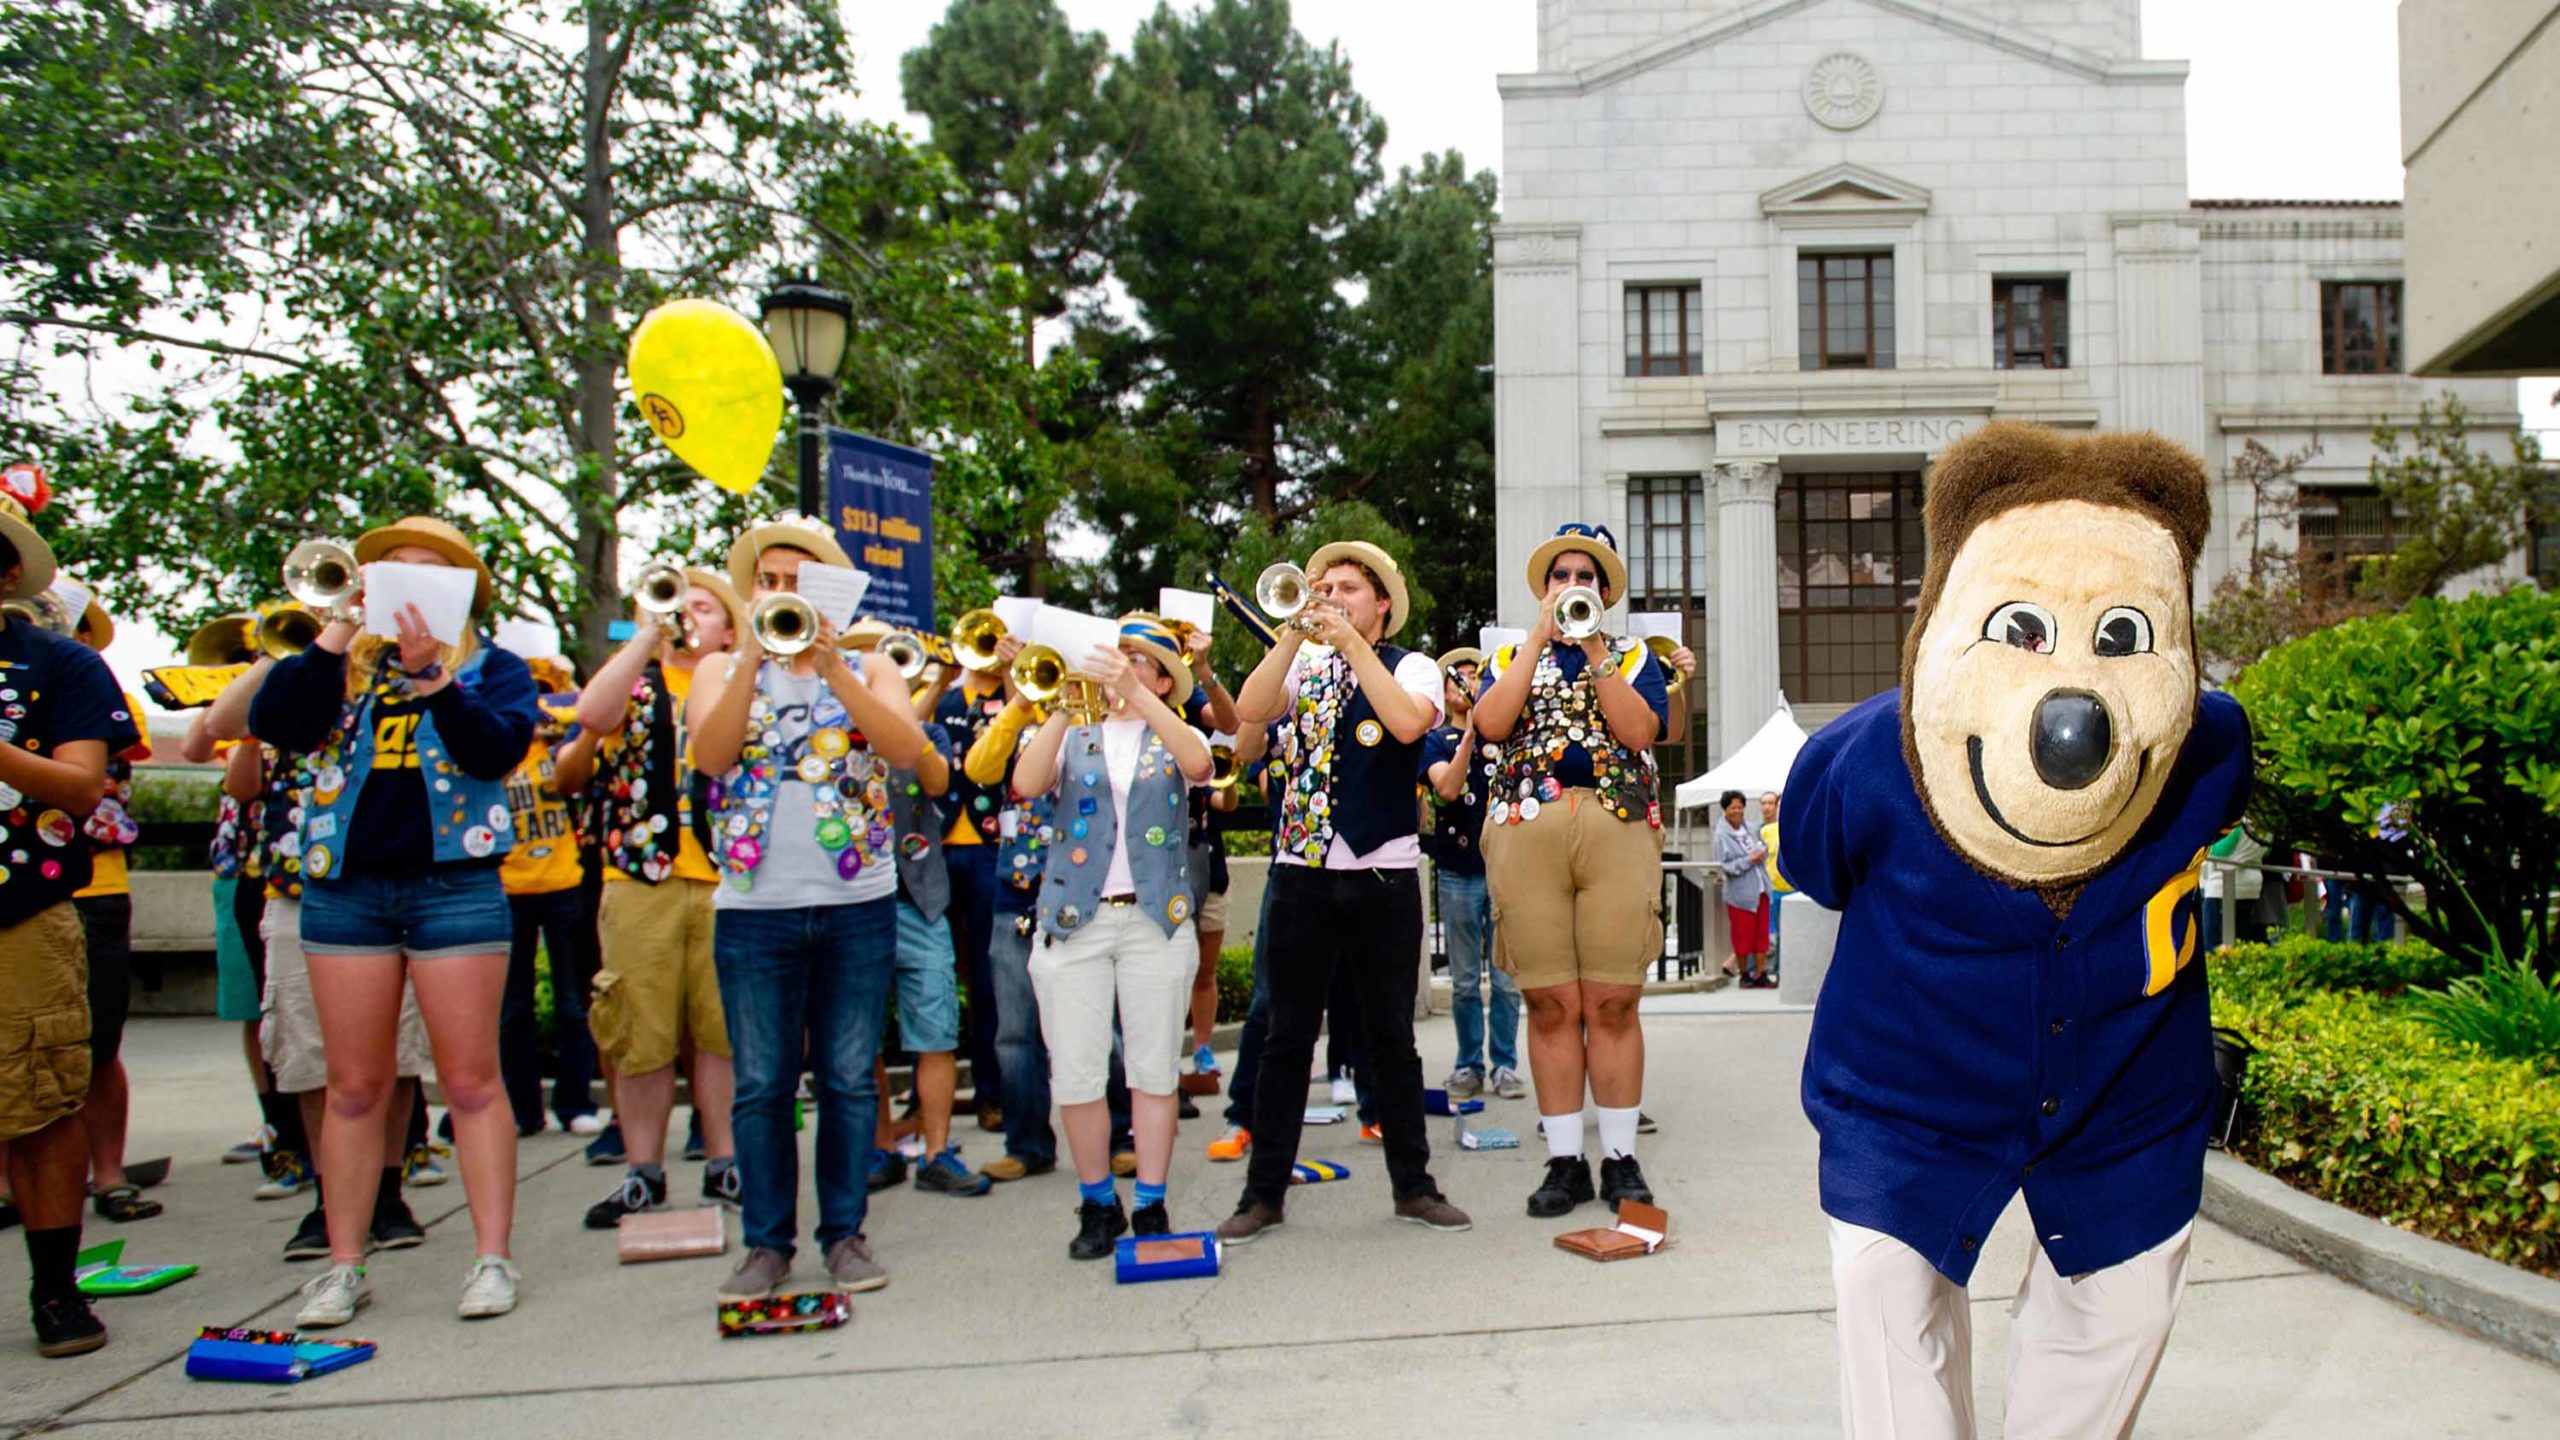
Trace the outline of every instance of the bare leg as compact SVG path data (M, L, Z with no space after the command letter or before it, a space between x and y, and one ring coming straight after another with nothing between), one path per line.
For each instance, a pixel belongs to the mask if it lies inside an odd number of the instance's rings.
M1638 1107L1643 1096L1644 1041L1636 1013L1643 987L1580 981L1590 1093L1597 1106L1613 1109Z
M33 1133L17 1137L7 1145L6 1163L12 1194L26 1226L36 1231L80 1225L85 1194L84 1175L89 1144L81 1115L75 1112Z
M692 1094L695 1112L701 1119L707 1159L733 1159L736 1152L731 1119L735 1088L735 1072L732 1057L696 1050L691 1066Z
M89 1183L92 1190L103 1190L127 1183L123 1162L129 1117L130 1089L127 1073L119 1057L95 1072L82 1111L87 1139Z
M397 1030L406 965L397 953L362 956L310 955L309 974L327 1056L326 1115L316 1132L316 1151L323 1185L332 1265L360 1265L366 1253L381 1172L398 1135L405 1135L406 1112L391 1116L396 1088Z
M1099 1099L1060 1107L1060 1117L1067 1136L1072 1162L1082 1184L1095 1184L1109 1177L1111 1119L1107 1101Z
M1586 1057L1581 993L1573 983L1522 990L1528 1016L1528 1051L1541 1117L1554 1118L1569 1117L1578 1134L1584 1098Z
M1137 1154L1136 1179L1142 1183L1161 1186L1166 1182L1178 1125L1178 1103L1175 1094L1155 1095L1132 1091L1132 1125Z
M483 954L439 957L412 965L410 970L455 1132L455 1143L479 1255L510 1256L519 1137L500 1073L498 1034L508 958L503 950Z
M915 1086L918 1098L924 1153L928 1159L940 1155L947 1146L956 1085L956 1051L926 1053L915 1057Z
M614 1110L621 1125L627 1162L636 1166L664 1166L675 1087L675 1069L673 1063L648 1072L623 1075L613 1082ZM696 1100L698 1108L702 1100L697 1085Z
M1198 937L1200 958L1192 989L1190 1014L1195 1049L1210 1045L1213 1035L1217 1006L1217 968L1225 931L1201 932Z

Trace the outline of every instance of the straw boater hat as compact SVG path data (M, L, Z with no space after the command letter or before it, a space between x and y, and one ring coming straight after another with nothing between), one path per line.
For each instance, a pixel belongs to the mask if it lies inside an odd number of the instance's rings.
M879 646L896 628L884 620L874 617L862 617L855 621L841 633L838 639L838 647L848 651L863 652L876 651Z
M455 567L475 571L477 579L472 608L474 615L486 613L492 601L493 583L490 571L461 531L446 521L431 516L411 516L394 523L363 532L354 543L354 555L359 566L382 560L391 550L413 545L437 553Z
M724 608L733 639L746 625L747 608L738 591L728 578L717 571L705 567L689 566L683 572L687 586L699 586L712 593Z
M1605 526L1595 526L1574 522L1560 526L1555 536L1531 551L1525 575L1533 596L1543 599L1547 592L1547 578L1557 555L1571 550L1591 555L1601 573L1604 600L1613 605L1627 595L1627 570L1614 538Z
M1170 629L1160 617L1148 612L1132 612L1120 617L1120 643L1122 647L1149 656L1173 679L1173 688L1166 698L1168 705L1178 712L1189 700L1195 684L1190 667L1183 661L1179 645Z
M793 517L758 524L743 532L729 549L727 561L728 576L738 596L754 594L757 563L765 550L779 546L798 549L825 563L852 569L853 563L833 534L815 520Z
M117 631L112 618L92 594L75 625L75 633L86 632L88 644L96 651L104 651L113 641Z
M1409 595L1405 579L1395 561L1380 547L1364 541L1337 541L1316 549L1304 568L1310 584L1318 579L1332 566L1346 561L1358 563L1371 571L1385 588L1391 602L1391 610L1382 631L1382 638L1395 636L1409 619Z
M35 530L29 520L30 508L13 493L0 493L0 534L16 551L22 566L19 581L1 599L30 598L48 588L55 574L55 562L49 546ZM10 467L13 473L27 467Z
M1453 668L1462 664L1473 664L1481 668L1484 662L1483 652L1475 647L1463 646L1451 650L1438 657L1437 663L1444 676Z

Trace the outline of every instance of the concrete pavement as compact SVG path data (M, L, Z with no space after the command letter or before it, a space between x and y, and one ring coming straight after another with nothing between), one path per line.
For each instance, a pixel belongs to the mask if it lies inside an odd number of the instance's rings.
M430 1243L373 1262L377 1301L350 1331L381 1342L375 1362L295 1388L190 1383L178 1357L203 1323L290 1324L293 1289L314 1272L276 1259L301 1205L251 1201L252 1174L214 1161L253 1121L233 1027L203 1021L137 1021L127 1047L137 1095L133 1154L178 1156L164 1218L121 1228L132 1260L193 1259L204 1274L156 1296L100 1302L115 1343L83 1360L41 1362L12 1317L0 1328L0 1428L173 1439L274 1433L280 1414L378 1440L489 1429L565 1436L818 1430L874 1436L950 1426L967 1435L1438 1433L1834 1436L1837 1428L1824 1223L1814 1205L1814 1141L1793 1099L1807 1020L1764 991L1651 999L1648 1174L1674 1221L1675 1246L1654 1258L1601 1267L1552 1249L1552 1234L1600 1217L1588 1206L1570 1222L1531 1222L1520 1207L1541 1166L1532 1102L1490 1102L1484 1121L1520 1132L1524 1150L1451 1155L1435 1126L1435 1173L1478 1226L1453 1236L1393 1223L1378 1154L1346 1126L1309 1129L1305 1155L1349 1162L1353 1178L1295 1193L1287 1227L1236 1253L1217 1280L1117 1288L1105 1266L1068 1262L1074 1188L1063 1171L960 1201L901 1189L877 1198L868 1229L894 1283L857 1301L853 1324L824 1335L721 1341L709 1300L725 1260L617 1267L610 1236L581 1230L579 1214L611 1181L557 1131L524 1143L516 1249L527 1275L516 1315L465 1325L451 1310L471 1248L459 1184L412 1194ZM2145 1413L2144 1434L2171 1436L2522 1436L2544 1434L2560 1408L2560 1371L2463 1336L2209 1225L2200 1225L2185 1313ZM1993 1237L1976 1285L1976 1344L1986 1428L1997 1434L2007 1301L2026 1262L2026 1223L2014 1212ZM1205 1162L1215 1111L1185 1126L1173 1180L1176 1225L1206 1228L1232 1207L1242 1168ZM1451 1031L1444 1016L1424 1027L1426 1068L1446 1071ZM23 1294L23 1248L0 1241L0 1293ZM964 1129L973 1160L1001 1153L997 1138ZM671 1172L681 1197L698 1187L698 1165Z

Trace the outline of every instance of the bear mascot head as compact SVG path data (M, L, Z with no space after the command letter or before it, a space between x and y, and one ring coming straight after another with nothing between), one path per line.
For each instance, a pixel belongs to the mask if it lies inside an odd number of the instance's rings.
M1978 870L2015 886L2062 896L2103 870L2138 833L2164 789L2195 716L2199 671L2192 629L2191 576L2209 527L2209 495L2203 467L2191 453L2152 434L2118 434L2073 438L2039 427L1995 423L1951 446L1931 473L1924 519L1929 563L1903 658L1904 752L1933 823L1950 846Z

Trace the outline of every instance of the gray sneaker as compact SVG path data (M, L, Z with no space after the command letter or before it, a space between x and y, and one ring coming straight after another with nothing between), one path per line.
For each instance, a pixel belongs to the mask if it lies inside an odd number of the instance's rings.
M749 1250L717 1292L722 1300L748 1300L765 1298L776 1292L789 1276L791 1263L781 1253L769 1248L758 1247Z
M296 1317L296 1329L324 1329L346 1324L371 1300L371 1291L362 1266L340 1265L331 1268L302 1287L303 1304Z
M1452 1071L1443 1083L1451 1101L1460 1101L1477 1096L1483 1088L1483 1081L1478 1071L1469 1066L1459 1066Z
M1524 1098L1529 1094L1529 1087L1516 1070L1506 1065L1494 1070L1492 1086L1494 1094L1499 1098L1508 1100Z
M857 1235L840 1239L828 1248L825 1258L826 1267L838 1291L850 1294L875 1290L885 1287L889 1281L889 1274L872 1256L865 1240Z

